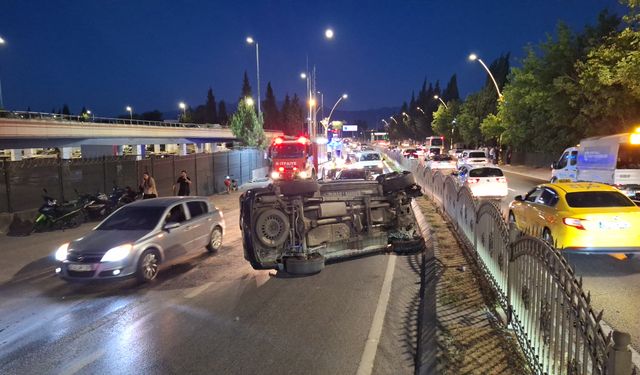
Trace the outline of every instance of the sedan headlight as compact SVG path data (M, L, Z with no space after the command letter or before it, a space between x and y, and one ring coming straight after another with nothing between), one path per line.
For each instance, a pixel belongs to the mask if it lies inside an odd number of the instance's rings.
M69 244L70 243L65 243L58 248L55 253L55 259L58 261L63 261L67 259Z
M132 244L125 244L113 248L107 251L103 257L102 256L101 262L113 262L122 260L128 256L132 248Z

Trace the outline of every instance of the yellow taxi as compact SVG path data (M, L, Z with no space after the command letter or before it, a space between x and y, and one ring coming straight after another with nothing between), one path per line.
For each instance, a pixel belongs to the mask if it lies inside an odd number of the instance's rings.
M510 224L527 233L539 233L544 240L563 250L579 253L604 254L629 254L640 253L640 208L616 188L605 184L585 182L559 182L539 185L524 196L516 196L514 201L510 203L508 218Z

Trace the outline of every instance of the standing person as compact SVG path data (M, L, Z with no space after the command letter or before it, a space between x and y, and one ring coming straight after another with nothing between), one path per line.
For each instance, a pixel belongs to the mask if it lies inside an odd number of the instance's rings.
M495 154L496 152L495 147L491 147L491 149L489 151L489 159L490 159L492 164L495 164Z
M186 196L190 195L190 186L192 182L188 176L186 170L182 170L179 177L176 182L177 183L173 185L173 189L174 195L176 192L176 186L178 186L178 191L177 195L180 196Z
M154 178L150 176L148 172L143 172L143 180L140 186L143 195L143 199L156 198L158 195Z
M507 165L511 165L512 151L511 146L508 146L506 154L506 163Z

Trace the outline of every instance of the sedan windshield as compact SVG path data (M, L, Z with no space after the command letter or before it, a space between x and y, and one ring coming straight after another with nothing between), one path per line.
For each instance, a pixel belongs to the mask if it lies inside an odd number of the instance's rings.
M359 160L362 161L374 161L381 160L380 155L376 153L369 153L367 154L363 154L361 155Z
M501 169L497 168L493 168L487 167L489 168L480 168L472 169L469 173L469 177L502 177L503 173Z
M469 154L469 158L485 158L486 156L484 152L470 152Z
M575 192L566 194L566 198L567 202L570 207L579 208L612 207L625 207L636 206L633 202L621 193L613 191L589 191L587 192Z
M165 207L132 207L128 206L119 210L108 218L95 229L98 230L151 230L156 226L165 210Z

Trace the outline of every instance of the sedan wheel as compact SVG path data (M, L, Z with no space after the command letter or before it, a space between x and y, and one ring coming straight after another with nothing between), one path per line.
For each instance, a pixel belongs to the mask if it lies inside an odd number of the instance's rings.
M222 241L223 235L222 230L220 227L216 227L212 230L209 243L207 246L207 250L211 253L217 252L222 246Z
M138 265L137 277L139 281L144 282L149 282L153 280L157 276L159 269L159 258L156 252L152 250L146 250L141 256Z

